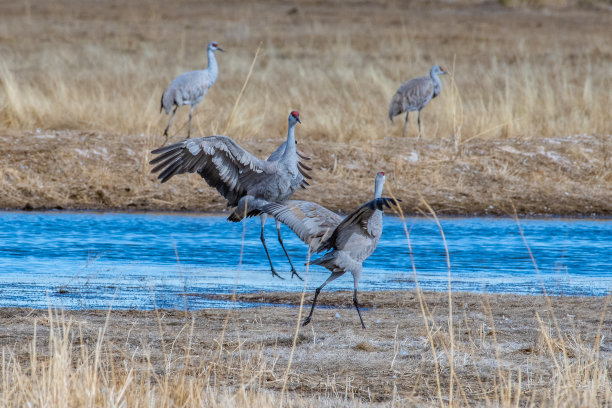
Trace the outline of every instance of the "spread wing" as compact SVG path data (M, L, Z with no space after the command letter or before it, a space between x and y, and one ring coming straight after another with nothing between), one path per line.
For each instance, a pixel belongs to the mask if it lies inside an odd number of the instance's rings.
M249 185L273 171L276 167L252 155L227 136L210 136L184 140L180 142L153 150L151 154L160 155L150 161L150 165L157 165L152 169L152 173L160 172L158 179L165 182L175 175L180 174L197 172L211 186L215 188L222 196L228 200L228 205L235 206L240 198L245 195Z
M321 252L332 249L336 249L349 239L355 233L363 235L372 239L373 235L369 227L369 221L377 209L382 211L385 207L390 208L397 201L391 198L381 197L368 202L364 204L348 215L335 229L329 238L323 241L316 252Z
M263 211L272 216L277 220L288 226L302 241L311 246L311 252L317 251L319 244L325 237L329 237L332 232L342 220L342 217L320 205L312 202L306 201L292 200L284 203L271 203L264 206Z

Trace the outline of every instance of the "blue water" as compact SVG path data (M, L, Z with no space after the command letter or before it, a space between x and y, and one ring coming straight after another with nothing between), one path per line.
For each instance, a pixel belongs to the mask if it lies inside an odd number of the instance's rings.
M228 307L229 302L207 299L201 294L264 291L302 291L304 283L296 279L290 279L289 266L277 241L273 221L266 226L267 242L278 272L288 279L272 278L264 251L259 239L259 219L249 219L245 225L226 222L223 217L208 216L106 213L29 212L0 212L0 306L11 307L115 308L120 309L184 308ZM447 241L450 257L452 290L473 292L602 296L612 290L612 220L529 219L519 221L538 268L534 266L515 220L492 218L448 218L440 220ZM417 283L424 290L446 291L448 286L448 273L444 244L438 227L432 219L410 218L406 220L413 252L411 257L403 223L395 217L385 217L384 231L377 250L364 264L359 290L413 289ZM299 272L306 277L305 262L307 249L290 230L282 226L285 243ZM306 290L311 291L328 277L327 269L315 266L308 271ZM352 276L348 274L328 286L330 290L352 289Z

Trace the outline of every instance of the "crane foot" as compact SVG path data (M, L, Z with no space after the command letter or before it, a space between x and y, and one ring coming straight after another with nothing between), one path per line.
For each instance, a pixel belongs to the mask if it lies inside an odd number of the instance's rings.
M273 277L277 277L282 280L286 279L284 278L277 273L273 268L272 271L271 269L272 275Z
M297 272L293 267L292 269L292 273L291 277L292 279L295 275L300 281L303 281L303 279Z
M302 326L303 327L309 324L311 320L311 317L309 316L307 317L306 317L302 323L301 327Z

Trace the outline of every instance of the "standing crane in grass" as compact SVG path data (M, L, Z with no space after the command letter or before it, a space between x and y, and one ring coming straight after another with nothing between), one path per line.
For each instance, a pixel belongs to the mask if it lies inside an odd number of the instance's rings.
M329 251L318 259L312 260L307 264L324 266L332 272L329 278L315 290L315 294L310 312L303 322L302 327L310 323L320 291L330 282L343 275L348 270L353 275L354 285L353 302L358 314L363 328L365 329L357 298L358 284L362 270L362 264L375 250L382 233L383 225L382 211L386 205L390 209L390 203L398 204L396 200L382 197L382 192L385 179L385 172L378 172L375 179L374 199L362 205L343 219L338 215L315 203L304 201L289 201L285 203L272 203L264 205L263 210L291 228L305 243L309 244L311 253Z
M218 76L218 66L215 57L215 51L225 51L219 47L217 42L211 41L207 47L208 66L206 69L187 72L175 77L162 94L160 113L163 109L167 115L170 111L174 105L174 107L167 126L164 131L165 143L168 138L168 131L178 107L189 104L191 106L188 124L188 139L190 136L192 115L195 108L202 100L205 96L207 92L214 84Z
M393 117L405 112L406 114L403 128L402 137L404 137L410 111L418 111L418 125L419 131L417 140L421 138L421 127L420 112L430 101L441 93L442 89L442 83L437 75L443 75L448 73L439 65L435 65L431 68L429 76L419 77L408 80L401 85L393 96L389 108L389 118L393 124Z
M158 179L166 183L173 175L197 172L210 186L215 188L227 201L227 205L235 208L228 218L229 221L238 222L247 217L259 215L261 220L261 240L270 264L272 275L281 278L275 270L265 242L264 227L267 215L260 210L266 203L286 201L300 187L306 188L309 184L306 179L312 178L306 173L312 169L299 160L311 160L296 150L295 129L296 124L301 123L298 111L293 111L289 114L287 140L266 160L261 160L244 149L227 136L212 136L189 139L153 150L151 154L160 155L149 162L154 166L152 173L160 172ZM291 266L292 274L301 279L294 267L283 243L280 228L280 221L276 223L279 241Z

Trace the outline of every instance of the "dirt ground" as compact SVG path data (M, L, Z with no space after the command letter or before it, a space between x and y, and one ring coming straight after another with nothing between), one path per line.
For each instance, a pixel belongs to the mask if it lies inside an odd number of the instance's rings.
M519 214L540 215L612 216L612 175L610 142L607 138L585 135L559 138L537 139L474 140L466 142L456 151L451 142L393 138L357 143L331 143L301 138L297 129L298 148L313 159L307 163L313 167L310 189L296 192L294 198L315 201L334 210L349 211L369 199L373 193L373 178L377 171L387 171L386 194L392 193L401 200L404 213L417 214L425 209L422 200L427 201L440 215L512 215L514 204ZM224 200L197 175L180 175L161 185L150 172L150 151L159 145L155 137L143 135L120 135L95 132L63 131L42 131L23 133L3 130L0 135L3 153L0 157L0 209L64 209L194 211L218 212L226 210ZM259 157L266 157L283 141L255 137L240 143Z
M553 297L454 293L452 323L449 319L448 293L424 293L422 310L417 292L405 292L366 292L359 294L367 330L362 329L348 292L322 292L311 325L299 329L292 354L301 297L299 293L264 293L239 296L240 301L271 304L266 306L232 310L168 311L65 311L62 318L43 310L0 309L0 347L11 351L20 361L28 361L36 324L36 349L40 359L49 354L49 327L62 328L61 321L70 321L76 335L72 342L75 358L79 356L79 347L95 344L103 333L103 359L111 355L118 362L126 360L152 364L156 373L160 375L181 371L192 364L193 376L204 370L216 370L215 386L229 387L257 376L260 388L276 392L282 388L285 370L291 359L287 386L291 396L303 398L327 398L327 404L347 399L365 402L388 402L392 399L427 405L437 398L439 388L444 401L451 397L473 405L509 404L516 389L522 406L549 399L551 391L559 386L559 369L564 370L566 380L574 367L596 361L604 367L612 357L612 317L607 298ZM307 313L312 297L310 293L305 295L303 313Z

